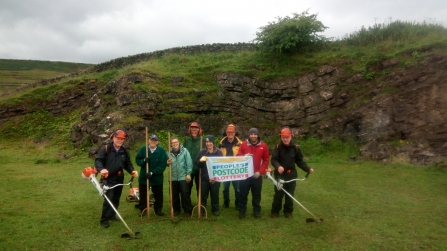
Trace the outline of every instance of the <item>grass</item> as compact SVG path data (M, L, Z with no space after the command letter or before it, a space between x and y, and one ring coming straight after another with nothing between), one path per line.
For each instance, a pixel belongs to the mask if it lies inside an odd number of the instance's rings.
M0 146L1 170L3 175L0 217L2 224L0 231L0 250L136 250L140 249L163 250L373 250L446 250L447 244L444 239L447 234L445 209L447 205L447 195L445 191L445 169L418 167L398 164L388 165L365 162L350 162L334 158L315 158L310 154L308 162L316 171L306 181L298 183L295 197L315 215L324 219L322 225L306 224L304 220L310 216L295 203L294 219L279 218L273 219L269 218L273 192L273 185L265 179L262 194L262 219L255 219L251 214L251 206L249 202L247 219L240 220L233 205L228 209L222 209L217 221L181 221L175 224L168 220L148 223L145 218L139 219L133 203L125 202L126 188L118 209L132 230L141 232L141 239L129 241L120 238L120 234L127 231L121 222L112 222L110 229L102 229L99 224L102 200L95 188L81 176L82 168L93 164L93 160L88 158L86 153L70 155L68 160L60 160L58 154L61 150L54 145L36 144L30 141L21 142L1 141ZM166 181L164 209L165 213L169 212L168 186ZM192 200L195 204L198 200L193 194ZM133 161L136 153L130 152ZM126 182L130 176L126 174ZM162 218L151 215L156 219Z

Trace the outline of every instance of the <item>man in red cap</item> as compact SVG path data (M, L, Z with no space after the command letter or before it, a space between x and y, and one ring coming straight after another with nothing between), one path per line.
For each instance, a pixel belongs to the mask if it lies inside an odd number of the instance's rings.
M224 156L236 156L238 152L240 145L241 147L242 141L237 137L238 133L235 126L233 124L229 124L226 128L223 134L224 138L219 142L219 146ZM223 207L228 209L230 202L229 189L232 182L235 192L235 206L238 210L239 196L240 192L239 187L239 181L227 181L222 183L224 187L223 191L224 201Z
M272 155L271 162L272 165L275 169L274 174L277 179L279 178L285 181L289 181L297 178L298 174L296 169L295 164L304 171L307 172L312 173L313 169L308 166L303 160L303 156L299 147L293 141L293 135L289 127L285 127L280 131L281 143L275 147ZM285 201L283 211L286 218L292 218L293 208L293 199L288 196L286 196L283 190L279 189L275 185L275 192L272 205L271 214L271 218L277 218L282 206L282 198L285 196ZM283 183L283 188L294 197L294 193L296 186L296 181Z
M123 168L134 177L138 177L138 173L134 169L128 151L123 146L124 141L127 136L123 130L118 130L110 136L112 142L101 147L96 156L95 161L95 167L101 175L102 182L108 186L111 187L117 184L122 184L124 180L124 175ZM100 224L105 228L109 228L109 220L117 221L116 214L115 212L106 199L104 199L101 219L100 220ZM119 186L106 191L106 195L110 200L115 208L118 209L123 186Z

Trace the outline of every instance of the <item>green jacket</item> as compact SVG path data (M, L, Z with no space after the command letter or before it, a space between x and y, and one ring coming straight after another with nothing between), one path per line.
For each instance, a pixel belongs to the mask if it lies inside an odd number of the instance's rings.
M176 157L172 152L172 147L168 157L172 159L172 165L171 163L172 172L171 170L172 181L176 181L185 180L186 176L191 174L193 165L192 162L191 157L187 149L180 145L180 151L178 155Z
M149 147L148 152L150 158L149 167L149 172L153 172L153 176L149 180L150 185L162 185L164 180L163 173L167 166L167 155L163 147L157 145L157 146L154 152L151 151ZM146 146L142 146L139 150L136 156L136 161L137 165L141 167L139 176L138 180L139 184L147 184L145 175L146 173L146 164L144 160L146 156Z
M185 140L184 144L183 145L188 151L190 155L192 163L193 163L192 172L190 173L195 174L199 173L199 169L195 162L195 158L196 158L198 154L201 149L200 144L200 136L198 136L194 139L190 134Z

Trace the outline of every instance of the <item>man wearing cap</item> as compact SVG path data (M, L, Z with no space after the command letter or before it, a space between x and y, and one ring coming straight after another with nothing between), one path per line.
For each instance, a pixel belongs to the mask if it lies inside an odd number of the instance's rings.
M298 174L296 169L295 164L304 171L307 172L312 173L313 169L308 166L303 160L303 155L298 145L293 142L293 136L290 127L284 127L280 132L280 136L281 140L280 144L275 147L272 155L271 162L272 165L275 169L274 174L276 178L279 178L285 181L289 181L297 178ZM272 205L271 214L271 218L277 218L282 206L282 199L285 195L285 200L283 211L285 218L292 218L293 208L293 199L288 196L286 196L283 190L274 186L275 192ZM283 183L283 188L294 197L294 193L296 185L296 181Z
M251 128L249 131L249 136L248 140L243 142L239 149L237 154L238 156L251 155L253 156L253 171L254 175L244 180L239 181L240 194L238 207L239 211L239 218L244 219L247 207L248 195L251 188L253 213L255 218L261 218L260 210L261 212L260 200L261 202L262 179L259 175L265 175L266 173L271 171L268 167L270 156L267 145L263 142L259 136L259 132L257 128Z
M212 211L215 216L220 216L219 209L219 193L220 183L210 179L207 168L206 163L207 157L219 157L223 156L222 151L214 145L214 135L207 135L205 138L205 147L198 154L195 161L196 165L202 170L201 183L202 188L201 195L201 199L202 205L206 207L207 203L208 195L209 194L211 198L211 207Z
M233 124L229 124L226 128L223 134L224 138L219 142L219 146L224 156L235 156L238 152L240 145L241 147L242 141L237 137L238 133L235 126ZM224 187L223 192L224 202L223 207L228 208L230 203L230 199L229 192L231 182L235 191L235 206L237 210L239 199L239 181L227 181L222 183Z
M130 155L123 145L124 141L127 136L123 130L118 130L110 136L112 142L101 147L96 156L95 161L95 167L101 175L101 182L111 187L117 184L122 184L124 180L124 169L134 177L138 177L137 171L135 171L130 159ZM105 228L109 228L109 220L117 221L116 213L110 205L108 201L104 198L102 213L100 221L101 226ZM118 186L106 191L106 195L112 203L116 210L118 208L123 187L122 186Z
M143 210L147 208L147 179L149 179L149 184L151 188L154 195L155 202L154 203L154 208L155 214L159 216L163 216L165 214L162 212L163 200L163 182L164 178L163 174L168 164L167 162L168 158L164 148L158 145L158 140L159 140L157 135L151 135L149 141L148 157L146 157L146 146L142 146L139 150L136 156L136 162L141 168L140 172L141 174L138 181L139 183L140 200L139 203L140 215ZM146 163L150 164L149 165L149 171L150 172L146 173Z
M188 135L184 142L183 146L187 149L190 154L191 160L193 164L191 175L191 182L188 183L188 196L191 197L191 194L194 181L195 182L197 194L198 194L199 187L198 185L200 181L199 172L198 166L195 164L195 160L200 150L201 150L200 145L200 135L202 135L202 130L200 125L196 122L192 122L189 126L188 131Z

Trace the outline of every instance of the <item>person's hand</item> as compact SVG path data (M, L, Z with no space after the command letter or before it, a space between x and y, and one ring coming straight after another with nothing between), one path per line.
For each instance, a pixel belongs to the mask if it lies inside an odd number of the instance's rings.
M268 168L267 168L265 172L267 173L265 174L270 173L272 172L272 169Z
M260 175L260 173L259 172L255 172L253 176L254 179L258 179Z
M215 182L215 180L210 180L210 182L209 180L210 184L214 184Z
M149 163L150 161L150 157L146 157L145 159L144 157L144 163Z
M131 176L135 178L138 177L138 172L136 171L132 171L131 175L133 175Z
M101 177L106 178L108 177L108 173L109 173L107 169L102 169L100 173L101 173Z
M191 176L190 175L186 175L186 178L185 179L188 184L191 180Z
M279 166L277 170L278 170L279 174L282 174L284 172L284 168L281 166Z
M170 157L167 162L168 165L171 165L172 163L172 159Z
M249 153L247 154L244 155L246 156L253 156L253 154Z
M153 173L151 172L145 174L146 179L150 179L153 175Z
M313 168L310 168L309 171L309 173L312 173L314 171Z
M202 162L206 162L207 161L207 157L206 156L202 156L204 157L201 157L199 161Z

